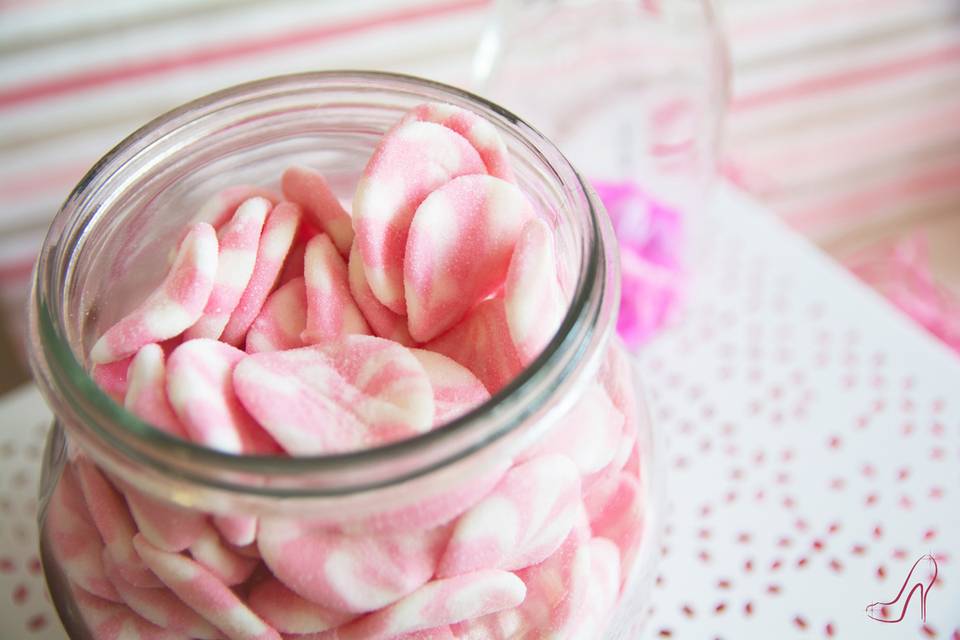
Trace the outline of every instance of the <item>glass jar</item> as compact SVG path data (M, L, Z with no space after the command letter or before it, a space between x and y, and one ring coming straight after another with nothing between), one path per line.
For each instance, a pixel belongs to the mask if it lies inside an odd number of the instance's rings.
M138 130L97 163L74 190L52 224L37 266L31 306L31 358L36 379L56 417L45 454L39 519L44 570L56 606L71 638L100 638L126 627L134 637L155 637L157 623L177 637L277 638L338 628L319 637L401 637L420 626L432 629L414 637L514 637L532 629L574 638L635 637L651 583L661 487L651 428L632 366L612 331L620 288L613 231L595 195L552 144L513 114L464 91L414 78L380 73L333 72L278 77L232 88L185 105ZM100 334L155 286L166 266L167 252L201 203L225 186L244 183L275 187L283 168L302 163L324 172L336 194L348 199L379 138L412 106L439 100L473 110L496 125L511 156L518 183L534 205L552 219L573 302L560 328L542 354L510 384L477 409L430 433L373 449L318 457L237 456L198 447L145 424L108 397L89 376L89 348ZM442 576L438 565L465 513L483 523L483 509L496 511L498 491L537 462L549 478L562 478L559 467L576 469L563 492L542 482L529 502L514 509L515 525L498 518L492 525L526 545L496 559ZM418 618L409 609L440 590L449 605Z

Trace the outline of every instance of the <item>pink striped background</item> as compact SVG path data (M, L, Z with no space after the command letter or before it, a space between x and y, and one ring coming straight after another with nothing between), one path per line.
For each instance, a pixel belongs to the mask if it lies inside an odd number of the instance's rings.
M254 1L200 0L71 2L66 0L28 2L0 1L0 303L20 312L29 267L48 221L72 185L100 154L147 119L195 96L256 77L311 69L361 67L407 72L469 87L470 59L487 14L487 0L359 0L349 3L319 3L302 0ZM960 261L952 250L960 239L960 4L953 0L719 0L733 57L734 87L725 154L727 173L770 205L778 214L840 258L857 256L858 269L869 246L894 246L899 238L931 233L926 257L933 265L932 283L949 298L960 282Z

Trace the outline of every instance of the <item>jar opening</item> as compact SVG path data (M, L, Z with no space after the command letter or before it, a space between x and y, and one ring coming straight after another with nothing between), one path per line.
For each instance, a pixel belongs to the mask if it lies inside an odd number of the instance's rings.
M37 381L58 418L85 446L123 457L126 462L226 490L276 496L345 494L391 484L436 470L484 448L545 408L546 402L587 374L611 334L619 295L615 243L607 217L591 189L550 142L520 119L496 105L460 89L408 76L375 72L319 72L271 78L234 87L191 102L160 117L133 133L98 162L78 184L52 222L36 268L31 304L32 364ZM120 212L141 205L153 211L181 187L185 161L216 163L241 148L253 149L284 137L311 117L331 113L318 127L351 126L352 136L380 136L373 128L392 124L388 116L425 101L443 101L470 109L492 122L504 138L515 166L555 200L568 240L579 252L571 303L559 329L540 356L492 399L437 429L409 439L354 452L298 457L235 455L204 448L156 429L115 403L91 378L86 367L90 340L99 315L94 307L96 295L124 297L125 291L100 282L97 294L89 289L93 264L119 245L118 234L137 232ZM368 122L350 123L346 115L376 105ZM255 166L256 153L246 156L247 168ZM148 183L156 189L148 198L141 193ZM289 137L289 154L298 153L294 138ZM150 219L174 228L173 220Z

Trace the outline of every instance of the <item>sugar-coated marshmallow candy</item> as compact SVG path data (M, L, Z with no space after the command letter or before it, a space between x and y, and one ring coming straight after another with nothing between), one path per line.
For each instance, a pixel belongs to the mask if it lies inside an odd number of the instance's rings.
M219 248L218 253L218 264L213 287L202 315L183 335L186 340L198 338L219 338L246 289L255 266L259 241L265 219L272 206L268 199L254 198L243 203L236 211L233 217L218 233Z
M409 122L396 127L385 135L371 158L357 187L353 202L353 222L366 277L372 291L381 303L396 313L404 314L405 310L403 295L403 264L409 226L416 208L431 192L457 176L486 173L486 169L478 153L465 138L448 128L429 122Z
M434 410L432 388L423 367L407 349L393 342L372 336L348 335L336 341L299 349L250 355L237 365L234 375L234 388L243 405L289 454L302 455L338 452L369 447L422 433L431 427Z
M439 578L487 568L519 569L541 562L555 551L568 535L582 507L580 501L580 478L576 466L565 456L553 454L534 458L509 470L492 492L458 519L437 571Z
M552 229L546 223L534 217L524 225L511 258L505 284L505 304L508 329L523 364L527 365L539 355L553 337L562 322L567 306L557 275L556 259Z
M291 280L274 291L269 297L246 335L246 352L253 353L287 350L303 346L301 336L306 327L307 309L305 279L301 276Z
M293 242L300 224L301 212L297 205L287 202L281 202L272 209L265 222L258 246L254 268L244 291L219 338L229 344L240 347L251 324L256 318L277 281Z
M427 342L452 327L478 302L502 286L523 224L534 216L533 209L520 189L513 184L488 175L469 175L456 178L429 194L417 208L410 225L404 258L404 291L410 334L417 342Z
M132 356L144 345L154 342L160 342L178 335L197 321L202 315L213 288L218 266L218 241L216 233L208 223L198 223L191 228L181 245L175 261L161 285L130 313L105 332L91 349L90 357L94 364L104 364Z
M307 303L306 327L301 336L303 344L313 344L331 341L347 334L370 334L369 328L364 317L350 293L346 264L326 234L318 234L307 243L305 254L304 275Z
M195 443L229 453L269 453L278 451L276 444L249 415L237 399L232 382L233 369L247 355L242 351L217 340L197 339L185 342L175 349L168 360L167 393L174 410Z
M289 518L262 518L258 543L262 557L277 579L300 596L329 610L353 614L373 611L390 604L426 583L434 573L447 533L444 528L390 535L351 535L320 527L313 527Z
M284 196L289 200L300 205L311 222L330 237L340 254L345 257L348 253L354 237L354 232L350 215L345 211L327 183L326 179L319 173L306 167L292 167L284 172L281 180Z
M166 552L156 548L138 534L134 539L135 547L145 562L171 591L231 640L282 640L281 634L268 625L254 613L225 585L211 573L186 556Z

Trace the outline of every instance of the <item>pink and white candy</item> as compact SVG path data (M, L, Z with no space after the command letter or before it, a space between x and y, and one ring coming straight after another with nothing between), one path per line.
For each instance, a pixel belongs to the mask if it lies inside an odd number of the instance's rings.
M443 528L392 535L351 535L320 527L313 527L291 518L262 518L258 543L262 558L278 580L302 597L331 611L355 614L377 610L394 602L426 583L433 576L447 534Z
M507 151L502 139L492 123L469 110L446 103L432 102L419 105L404 117L403 122L416 121L433 122L448 127L468 140L481 157L489 175L512 182L514 178Z
M524 601L527 591L523 581L511 572L490 569L448 578L431 581L393 604L336 629L329 637L333 640L389 640L417 631L450 625L491 614L514 607Z
M232 380L234 368L247 355L242 351L217 340L197 339L185 342L174 350L168 361L167 392L172 407L184 425L193 442L221 451L232 453L269 453L278 451L277 445L247 413L235 395Z
M206 527L201 534L188 548L189 552L193 559L228 586L233 586L242 583L248 579L258 564L257 559L243 556L228 547L214 528ZM242 536L255 538L256 528L254 525L254 536Z
M240 205L233 217L218 233L219 244L218 263L214 284L202 316L184 332L184 339L207 338L215 339L219 338L243 295L255 267L259 241L265 219L272 206L269 200L254 197Z
M165 588L145 588L132 585L125 580L108 554L104 553L103 561L107 574L126 605L134 612L147 621L163 629L199 640L215 640L221 637L220 632L169 590Z
M537 457L510 469L492 492L458 519L437 571L439 578L487 568L515 570L539 563L552 554L566 538L582 508L580 501L580 477L576 466L566 457L554 454Z
M341 255L346 257L353 242L354 234L351 217L344 209L330 188L326 180L320 173L305 167L292 167L284 172L281 182L284 195L288 200L301 206L308 219L318 228L328 235Z
M160 342L178 335L192 325L203 315L204 309L210 297L218 267L218 242L216 233L208 223L198 223L191 228L181 245L176 258L163 283L129 314L106 331L91 349L90 358L97 365L116 361L133 355L146 344Z
M192 640L186 634L161 628L142 617L123 604L106 600L75 587L71 590L78 609L94 640Z
M355 614L346 613L329 609L303 598L276 579L271 577L253 587L248 598L249 606L266 622L284 634L305 634L316 633L334 628L354 618Z
M466 317L451 329L426 345L425 349L441 353L464 366L480 379L491 394L495 394L523 369L522 362L509 334L503 297L494 297L481 302L468 313Z
M158 344L148 344L141 348L133 359L129 371L129 381L123 405L134 415L171 435L187 439L186 430L169 403L166 392L166 368L164 351Z
M118 572L127 583L141 587L155 587L159 584L152 574L145 566L133 547L132 540L137 530L123 497L110 483L92 462L84 457L79 457L74 463L82 494L93 521L105 546L105 550L112 560Z
M250 326L260 312L267 298L275 285L294 240L300 223L301 215L300 208L293 203L282 202L273 208L266 220L259 242L254 268L244 292L232 313L220 337L223 342L240 347Z
M529 364L540 354L556 333L566 312L567 303L557 278L557 266L552 229L540 219L532 218L524 225L510 261L505 283L505 303L507 323L511 338L524 365Z
M294 455L308 455L366 448L422 433L431 427L434 413L433 394L429 380L422 366L408 350L397 344L374 336L347 335L337 341L288 351L252 354L238 364L233 376L233 385L240 400L250 413L286 451Z
M357 244L355 242L350 252L348 267L348 277L351 295L374 333L380 337L392 340L406 346L411 346L415 343L408 330L406 317L393 312L379 301L370 288L365 275L364 268Z
M480 380L467 369L444 355L422 349L411 349L410 351L423 367L427 375L433 390L434 410L433 426L438 426L447 423L488 400L490 395Z
M457 176L486 173L486 169L478 153L465 138L448 128L429 122L409 122L392 129L383 139L371 158L357 187L353 202L353 222L366 277L372 291L381 303L399 315L405 312L403 293L403 269L408 230L416 208L431 192Z
M463 318L473 305L498 289L504 282L521 229L534 213L524 194L513 184L488 175L468 175L456 178L430 193L417 208L409 227L404 259L404 290L410 335L419 342L426 342L446 331Z
M346 264L329 238L323 233L311 239L307 244L305 254L304 275L307 303L306 328L301 336L305 345L331 341L347 334L370 334L369 328L363 315L351 295Z
M306 285L303 277L297 277L282 285L271 294L246 335L246 352L255 353L286 350L303 346L301 336L306 327L307 309Z
M231 589L222 583L218 578L194 561L182 555L165 552L153 546L138 534L134 539L134 545L143 560L172 592L231 640L282 640L281 634L268 625L245 605Z
M88 593L119 603L121 599L106 574L102 561L103 541L88 511L72 466L68 464L63 470L47 506L45 526L46 541L60 568L70 581Z

